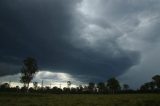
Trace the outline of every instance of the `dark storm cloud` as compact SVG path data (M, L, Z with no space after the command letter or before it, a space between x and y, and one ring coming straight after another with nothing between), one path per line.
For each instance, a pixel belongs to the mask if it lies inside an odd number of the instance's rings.
M123 73L131 67L137 63L140 57L138 52L124 49L118 45L117 41L119 32L114 30L110 24L106 22L106 24L98 20L94 22L98 27L108 28L109 32L101 34L100 35L98 30L96 37L89 39L85 39L88 37L82 36L83 34L95 35L94 29L90 28L85 30L86 32L83 33L84 29L83 31L79 26L83 27L84 23L79 23L78 18L74 15L77 15L76 6L81 1L69 0L29 0L25 1L19 0L10 1L6 0L4 1L0 1L0 49L0 60L2 64L0 66L0 75L18 73L19 71L16 66L20 66L22 61L25 57L30 56L35 57L38 61L39 66L43 69L47 69L51 71L59 71L67 73L74 75L95 76L97 77L97 79L103 80L111 76L117 76ZM6 68L2 68L8 65L13 64L9 67L12 67L17 70L10 71ZM93 45L89 45L92 41ZM102 37L106 35L108 37ZM95 79L95 77L92 78Z
M0 5L0 14L1 12L0 19L0 30L1 40L0 38L1 57L0 57L2 62L9 62L13 63L9 57L16 57L21 59L21 61L17 61L20 63L24 57L31 56L35 57L42 62L47 64L47 62L51 60L51 61L58 55L62 55L58 53L60 52L62 53L69 49L69 45L66 40L70 37L70 30L72 22L71 23L72 17L72 10L74 7L75 2L71 1L73 0L68 1L54 0L41 1L43 0L35 1L30 0L28 1L18 1L20 0L13 1L9 1L5 0L7 1L1 1ZM2 71L6 71L8 70L4 70Z

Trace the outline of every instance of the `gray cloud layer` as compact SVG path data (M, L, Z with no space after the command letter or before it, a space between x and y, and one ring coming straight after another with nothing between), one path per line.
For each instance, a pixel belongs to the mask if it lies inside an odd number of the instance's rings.
M140 1L134 0L121 1L105 0L77 0L79 1L71 0L48 0L22 1L18 0L12 1L4 0L6 1L0 1L0 33L1 37L0 42L0 64L0 76L20 72L14 67L21 65L21 61L28 56L33 56L38 60L40 68L48 69L52 71L61 70L63 72L78 76L85 76L79 79L89 76L89 80L105 80L110 77L123 75L127 70L129 72L136 66L140 67L142 60L147 60L148 52L149 51L157 52L159 49L155 46L159 44L159 37L160 15L158 11L160 7L159 1L155 0L150 0L146 2L145 0ZM8 68L4 68L8 64L12 64L14 69L11 73ZM140 70L138 67L136 70ZM131 71L134 73L137 71ZM126 75L130 77L130 74ZM124 79L126 76L120 79Z

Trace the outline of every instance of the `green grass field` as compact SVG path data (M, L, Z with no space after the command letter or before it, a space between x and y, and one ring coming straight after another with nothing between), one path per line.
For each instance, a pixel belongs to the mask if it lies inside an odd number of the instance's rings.
M64 94L57 95L55 94L10 94L0 93L0 106L160 106L160 95L156 94L129 94L111 95L80 95L76 94L74 95L68 94L70 95Z

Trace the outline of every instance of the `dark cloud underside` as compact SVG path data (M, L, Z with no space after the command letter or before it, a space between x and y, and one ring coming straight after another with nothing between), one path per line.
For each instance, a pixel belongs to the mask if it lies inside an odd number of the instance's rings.
M52 71L59 71L67 73L74 75L95 76L101 79L105 79L111 76L117 76L123 73L131 67L137 63L140 57L139 52L124 49L117 44L117 38L113 37L109 38L100 39L98 34L96 40L94 47L89 46L85 38L80 38L82 29L78 26L83 26L85 23L79 23L79 16L77 19L77 15L76 6L82 1L68 0L26 0L28 1L16 0L12 1L4 0L0 2L0 38L0 76L4 75L18 73L19 71L16 67L20 67L23 59L28 56L31 56L36 58L39 64L40 68L45 69ZM7 66L13 67L12 71L8 70ZM98 25L102 25L102 23L96 22L94 23ZM87 34L94 35L95 33L86 32ZM103 24L103 27L108 28L109 26ZM103 34L103 36L112 36L112 32L111 35Z

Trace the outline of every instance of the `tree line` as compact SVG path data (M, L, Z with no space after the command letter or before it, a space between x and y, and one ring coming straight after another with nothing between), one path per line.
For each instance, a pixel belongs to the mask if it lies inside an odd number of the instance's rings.
M37 61L33 58L29 57L23 61L23 65L21 71L21 73L20 82L23 83L23 87L20 88L19 86L14 87L10 87L10 85L11 84L7 83L0 84L0 91L3 92L30 92L49 93L54 93L59 94L63 93L82 94L107 94L126 93L140 93L157 92L155 93L160 92L160 75L156 75L152 77L152 81L145 83L138 89L136 90L132 90L129 86L128 84L124 84L121 86L120 82L115 78L114 77L107 80L107 82L98 82L100 83L89 82L88 85L83 86L81 85L77 86L79 87L71 87L72 82L70 81L66 81L66 82L68 86L63 88L57 87L56 86L51 88L51 86L43 86L43 82L41 87L38 86L38 82L33 82L33 87L29 87L29 85L34 77L35 75L38 71Z

